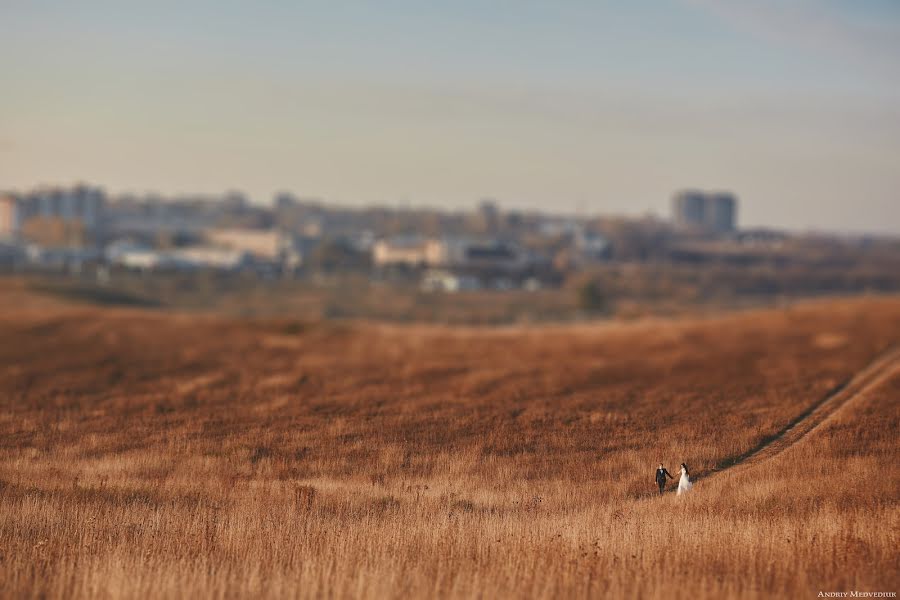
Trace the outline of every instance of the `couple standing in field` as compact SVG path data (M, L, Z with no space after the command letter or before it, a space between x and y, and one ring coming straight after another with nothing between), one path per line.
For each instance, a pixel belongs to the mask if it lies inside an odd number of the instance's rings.
M677 496L690 490L692 486L686 464L682 462L681 467L681 474L678 485L677 492ZM656 472L656 481L659 488L659 493L663 494L665 490L665 486L667 482L667 477L670 479L675 479L660 462Z

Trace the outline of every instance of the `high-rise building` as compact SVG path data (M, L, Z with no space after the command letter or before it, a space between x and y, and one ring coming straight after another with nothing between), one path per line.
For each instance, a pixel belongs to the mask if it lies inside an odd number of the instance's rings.
M10 193L0 196L0 234L9 237L18 236L26 222L33 219L56 219L64 223L77 223L89 233L95 232L100 226L106 202L105 195L102 189L79 184L71 188L41 188L25 193Z
M727 233L735 230L736 226L737 206L737 198L731 192L707 192L696 190L684 190L675 194L673 198L673 221L676 226L686 229L703 230L719 233Z
M736 210L737 202L736 198L732 193L726 192L717 192L707 197L706 217L707 227L716 232L723 233L734 231L736 226Z
M673 211L674 221L677 226L685 228L697 228L704 227L706 222L706 197L703 192L695 190L686 190L677 193L673 199Z
M480 201L476 214L476 225L483 233L492 234L496 233L499 227L500 221L500 210L496 201L492 199L486 198Z

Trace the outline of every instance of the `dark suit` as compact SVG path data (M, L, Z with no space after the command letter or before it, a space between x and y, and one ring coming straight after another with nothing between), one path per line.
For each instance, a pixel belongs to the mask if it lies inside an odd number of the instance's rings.
M661 468L656 470L656 481L659 487L660 495L664 492L666 481L666 476L670 479L674 479L672 475L665 468Z

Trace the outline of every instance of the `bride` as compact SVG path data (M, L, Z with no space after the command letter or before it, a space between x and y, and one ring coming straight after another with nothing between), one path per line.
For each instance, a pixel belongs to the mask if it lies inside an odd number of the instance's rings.
M681 463L681 475L679 481L677 492L677 496L685 493L691 489L693 484L691 483L687 467L685 463Z

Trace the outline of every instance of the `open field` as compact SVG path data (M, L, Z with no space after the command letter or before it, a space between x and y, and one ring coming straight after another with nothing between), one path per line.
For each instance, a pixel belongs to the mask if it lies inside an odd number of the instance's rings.
M880 362L875 375L817 413L810 410L900 342L900 300L887 298L821 302L713 318L490 329L265 320L253 321L77 306L10 292L0 297L0 582L3 595L29 597L540 597L816 597L819 591L900 591L900 515L898 457L900 365L894 358ZM654 467L662 460L672 472L684 460L700 480L689 497L655 496ZM726 468L780 436L792 442L765 456ZM807 430L784 437L789 423L809 423Z

